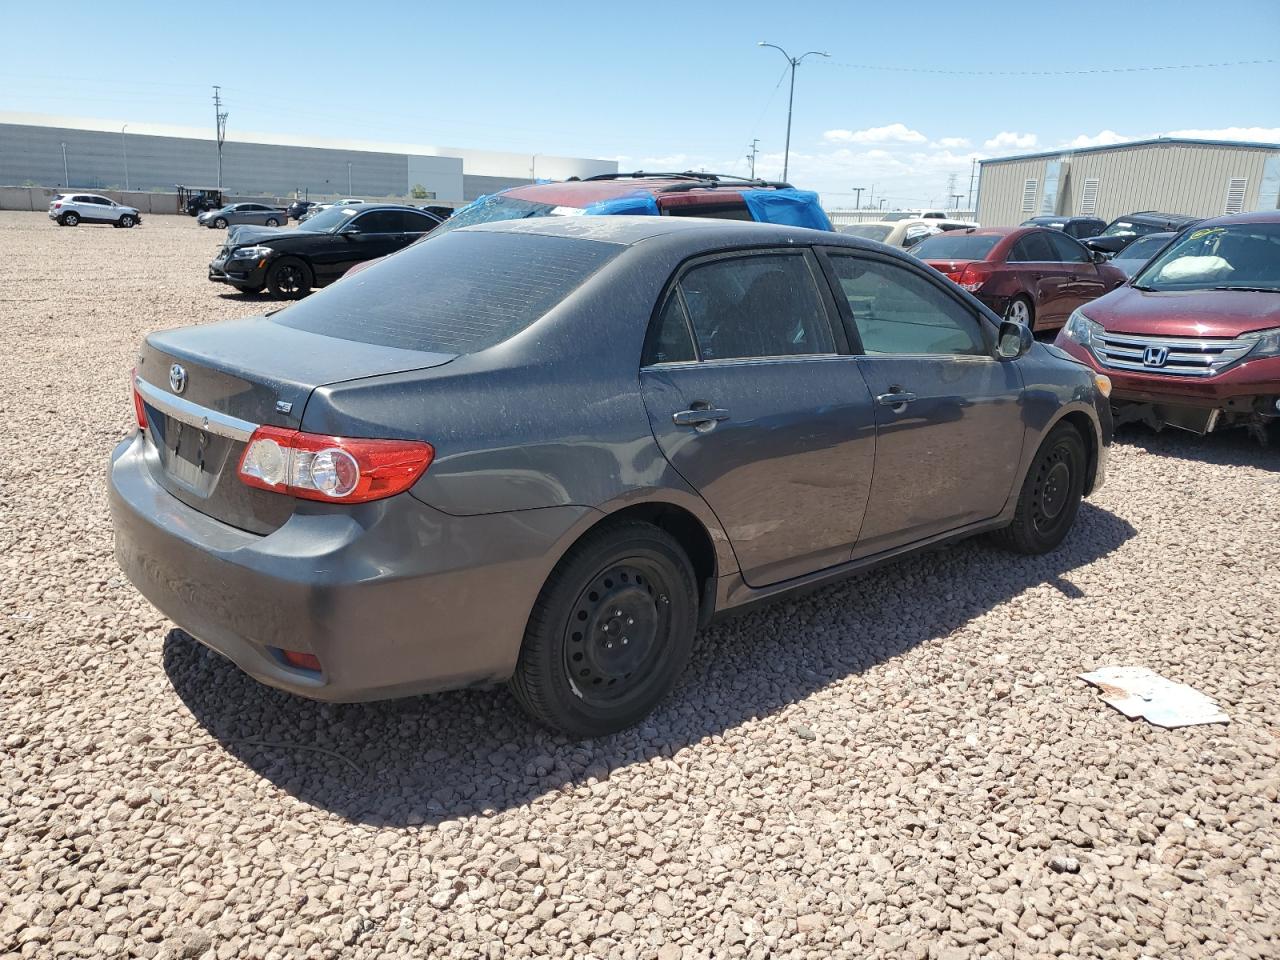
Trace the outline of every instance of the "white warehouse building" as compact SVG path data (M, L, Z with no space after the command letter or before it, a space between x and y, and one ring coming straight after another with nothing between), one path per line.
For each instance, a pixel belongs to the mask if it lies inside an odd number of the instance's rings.
M1129 213L1148 210L1206 218L1237 212L1277 209L1280 198L1280 144L1161 138L1113 145L1028 154L981 161L977 218L985 226L1012 226L1038 215L1095 216L1107 221Z
M222 150L222 186L229 195L287 196L299 192L318 196L405 197L417 186L423 188L432 199L455 203L538 178L560 179L617 172L616 161L548 155L477 150L437 145L385 143L359 140L242 132L229 128ZM0 185L173 191L176 185L217 186L218 150L212 131L180 126L65 117L0 111Z

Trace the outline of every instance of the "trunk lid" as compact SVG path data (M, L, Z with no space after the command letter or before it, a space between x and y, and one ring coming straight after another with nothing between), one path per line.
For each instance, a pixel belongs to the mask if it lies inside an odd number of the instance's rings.
M245 486L235 473L249 435L259 424L298 429L310 393L320 386L443 365L456 355L400 349L333 338L282 326L263 316L152 334L146 340L136 368L138 388L146 405L148 436L157 453L152 465L153 475L168 492L199 511L238 528L265 535L287 521L296 501L291 497Z

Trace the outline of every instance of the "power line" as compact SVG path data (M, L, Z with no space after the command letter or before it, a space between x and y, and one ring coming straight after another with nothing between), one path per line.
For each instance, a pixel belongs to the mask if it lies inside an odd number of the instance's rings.
M1100 68L1019 71L1013 70L958 70L862 64L858 63L832 62L832 66L843 67L848 69L955 76L1003 76L1036 77L1165 71L1210 69L1254 65L1280 63L1277 59L1262 59L1190 64L1146 65Z

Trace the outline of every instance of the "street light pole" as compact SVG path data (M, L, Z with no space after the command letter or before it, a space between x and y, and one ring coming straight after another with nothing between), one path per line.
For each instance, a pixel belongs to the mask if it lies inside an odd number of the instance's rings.
M786 141L784 151L784 163L783 180L787 181L789 166L789 147L791 131L794 94L795 74L796 67L806 58L811 55L829 57L828 53L817 51L810 51L803 54L799 58L794 58L781 47L771 43L760 41L757 46L770 47L781 52L790 64L790 86L786 135Z
M861 194L867 188L861 187L850 188L856 195L856 208L861 210Z
M348 171L348 195L350 196L352 192L352 162L348 161L347 163Z
M127 162L127 152L125 138L125 131L127 127L127 123L121 127L121 142L123 162L124 163L125 185L126 191L130 191L130 186Z
M62 155L64 166L64 186L69 187L69 176L67 164L66 146L66 142L61 142Z
M887 198L881 198L879 205L879 209L883 210L883 209L887 202Z

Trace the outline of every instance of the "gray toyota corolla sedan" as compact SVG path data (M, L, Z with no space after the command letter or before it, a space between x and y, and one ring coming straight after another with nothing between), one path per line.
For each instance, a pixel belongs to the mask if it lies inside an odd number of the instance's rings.
M780 226L664 217L567 217L493 223L443 233L272 315L156 333L144 342L132 384L139 430L113 451L109 481L119 564L142 593L176 623L265 683L314 698L352 702L505 681L534 718L579 737L607 733L638 721L669 691L687 660L698 628L718 612L837 577L948 538L987 532L1026 554L1052 550L1071 528L1082 496L1101 484L1110 432L1106 379L1041 343L914 259L850 236Z

